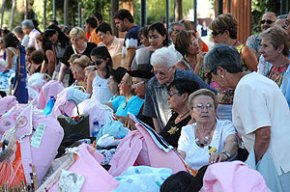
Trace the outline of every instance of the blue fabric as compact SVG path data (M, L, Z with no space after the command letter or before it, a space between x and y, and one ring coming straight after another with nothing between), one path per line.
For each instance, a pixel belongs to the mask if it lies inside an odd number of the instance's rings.
M252 149L249 154L248 159L244 162L247 164L252 168L256 170L261 173L268 187L274 192L285 192L289 191L290 187L290 172L286 173L283 173L283 174L279 176L276 170L273 160L269 151L266 152L263 156L261 160L256 164L255 161L255 156L254 149Z
M135 191L142 192L155 192L160 190L160 187L165 180L172 174L172 170L168 168L154 168L146 166L134 166L130 167L119 176L115 179L120 182L120 185L113 191L116 192L137 192Z
M117 116L127 116L128 111L129 112L135 115L139 115L138 114L144 102L140 97L136 96L131 96L131 97L126 104L126 100L125 96L118 96L120 97L116 97L112 102L112 105L115 112Z
M28 98L27 79L27 74L25 60L25 50L23 46L19 46L20 56L19 56L16 70L15 74L14 85L14 95L19 103L28 103ZM20 63L19 61L20 58Z

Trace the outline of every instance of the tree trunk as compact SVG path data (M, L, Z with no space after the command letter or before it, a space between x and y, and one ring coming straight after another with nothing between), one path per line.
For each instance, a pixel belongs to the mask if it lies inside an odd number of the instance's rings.
M111 18L111 23L113 34L113 35L118 36L118 31L115 26L114 19L115 12L116 13L119 9L119 0L111 0L111 16L112 20Z
M4 17L5 8L5 4L6 0L2 0L2 4L1 15L1 29L3 27Z
M11 31L13 27L14 14L15 14L16 0L12 0L11 14L9 27L10 29Z
M182 0L176 0L175 15L175 21L181 21L179 20L183 19L182 12Z
M68 6L69 0L64 0L64 25L68 26Z
M44 0L44 2L43 7L44 5L43 12L43 29L47 28L46 27L47 19L46 20L47 16L46 17L47 9L47 0Z
M25 0L25 19L28 19L29 9L29 4L28 0Z

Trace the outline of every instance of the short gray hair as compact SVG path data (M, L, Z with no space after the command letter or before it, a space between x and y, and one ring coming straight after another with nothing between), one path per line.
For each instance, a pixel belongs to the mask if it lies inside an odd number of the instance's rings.
M27 19L23 21L22 20L21 26L27 28L34 29L35 27L32 21L32 20Z
M206 54L203 65L205 72L213 72L215 75L218 67L219 66L225 69L230 73L235 73L242 72L242 62L241 57L239 53L236 49L235 47L225 44L218 44L210 51Z
M176 54L172 48L164 47L161 48L156 50L154 50L156 51L152 54L150 62L153 67L155 66L153 65L161 64L167 66L168 68L174 66L178 61Z
M21 26L17 26L12 30L16 33L24 34L23 33Z

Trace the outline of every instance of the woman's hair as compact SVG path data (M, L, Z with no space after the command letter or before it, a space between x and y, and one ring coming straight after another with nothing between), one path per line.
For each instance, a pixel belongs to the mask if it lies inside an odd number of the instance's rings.
M82 55L78 58L74 59L74 61L69 64L72 65L77 65L81 67L83 69L84 69L89 65L91 61L89 57L85 55Z
M148 39L148 26L145 26L141 28L138 33L138 39L139 37L139 40L142 35Z
M169 40L168 36L167 31L163 23L158 22L156 23L155 23L149 26L148 30L148 34L151 30L152 31L156 30L161 36L166 36L165 40L163 42L163 46L168 46L169 44Z
M260 36L262 38L267 38L270 42L272 46L276 49L278 49L282 44L284 47L282 53L284 56L288 57L289 53L289 37L286 31L280 27L276 26L274 26L262 32Z
M91 52L90 56L95 56L93 57L101 58L106 60L106 69L107 73L105 77L105 78L109 78L110 76L110 71L113 65L112 59L110 54L108 50L105 46L98 46L94 48L93 48Z
M209 26L209 30L210 29L215 32L223 32L227 30L229 31L229 35L231 39L237 39L237 21L231 14L227 13L228 14L223 14L219 15L216 19L215 18Z
M4 40L5 46L6 48L11 47L17 48L20 44L18 39L17 38L13 33L10 32L8 33L4 36L3 42Z
M185 93L189 93L187 94L189 95L195 91L196 91L200 88L199 84L194 81L182 78L180 79L176 79L171 83L169 85L167 89L170 90L170 88L174 87L178 92L180 96L181 95Z
M205 55L203 66L205 72L211 72L215 74L217 74L217 70L218 66L219 66L225 69L230 73L235 73L242 72L242 62L241 57L238 51L232 46L224 44L217 44L217 45Z
M188 32L184 31L180 31L180 32L176 34L175 49L183 55L183 56L187 54L188 52L187 50L188 48L191 43L191 36L192 34Z
M207 89L200 89L194 92L189 96L188 103L188 109L190 109L190 111L193 107L194 99L199 96L208 96L212 98L214 102L215 109L217 108L218 102L216 98L216 97L215 93Z
M78 27L74 27L74 29L73 27L69 33L69 37L72 38L81 38L85 39L86 37L85 32L82 28Z
M74 62L74 60L75 60L81 57L83 55L79 54L72 54L68 60L69 65L70 64Z
M162 64L169 68L170 67L174 66L178 61L176 54L173 49L167 47L163 47L154 51L154 52L151 56L150 62L152 66L159 64Z
M47 27L44 33L45 37L48 38L52 36L57 32L58 34L58 41L59 41L62 48L66 48L66 47L69 43L69 39L62 31L57 25L51 25Z

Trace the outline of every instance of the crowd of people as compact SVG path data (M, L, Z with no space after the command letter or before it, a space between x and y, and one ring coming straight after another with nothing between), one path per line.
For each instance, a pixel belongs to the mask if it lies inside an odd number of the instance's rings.
M210 174L207 170L213 171L214 166L221 164L230 168L230 164L223 163L237 160L244 161L250 169L259 172L263 179L243 185L263 185L260 191L288 191L290 187L290 155L286 152L290 147L290 69L289 65L290 33L290 14L277 16L272 12L266 12L261 19L261 33L249 36L245 45L238 40L238 22L230 13L217 16L206 29L215 44L213 48L209 48L201 38L203 34L199 34L194 23L186 20L172 23L167 28L163 23L158 22L142 27L135 24L132 14L127 10L121 9L112 17L119 32L125 32L124 39L114 36L111 25L103 21L102 14L96 13L85 20L85 28L73 27L69 30L54 20L41 32L37 27L37 23L32 20L25 20L11 31L2 29L0 40L0 86L1 90L0 105L7 106L0 110L0 124L5 122L13 113L16 123L14 129L18 128L21 123L18 116L25 109L17 106L32 105L39 110L44 110L54 120L58 119L56 109L68 117L72 117L75 109L79 115L79 106L86 106L92 111L97 108L99 112L88 113L92 122L92 116L98 116L105 122L105 114L109 114L109 127L115 131L108 131L107 135L100 130L108 124L98 122L88 123L90 134L85 137L78 135L68 136L66 130L55 151L68 140L70 144L74 142L82 143L85 139L100 138L103 142L110 136L121 137L124 141L129 142L127 137L141 137L136 132L141 132L130 115L134 115L152 129L166 144L170 145L188 169L188 173L182 172L170 176L161 187L161 191L179 191L172 183L176 183L185 191L207 191L210 187L204 185ZM107 150L104 156L107 160L106 165L110 165L110 161L121 149L115 146L116 151ZM2 144L12 138L8 128L1 131ZM149 157L140 157L144 152L139 155L134 165L150 165L154 163L144 163ZM0 168L10 156L4 153L4 147L0 155ZM15 96L14 105L3 105L11 95ZM220 180L219 184L211 181L211 187L227 185ZM99 149L99 141L91 142L92 148ZM39 135L39 126L34 131ZM189 182L183 182L181 178L188 179ZM18 137L15 130L18 141L25 137ZM57 158L53 161L65 162ZM193 184L200 187L190 188ZM115 120L121 124L111 123ZM41 177L40 184L45 181ZM116 171L111 169L109 173Z

